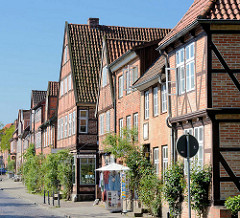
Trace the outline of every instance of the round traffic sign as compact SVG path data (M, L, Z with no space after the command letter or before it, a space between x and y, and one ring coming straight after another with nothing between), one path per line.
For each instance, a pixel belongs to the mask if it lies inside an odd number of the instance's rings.
M194 136L190 135L183 135L178 139L177 144L177 150L180 155L185 158L187 158L187 136L189 136L189 158L190 158L196 155L198 151L199 147L199 144L197 140Z

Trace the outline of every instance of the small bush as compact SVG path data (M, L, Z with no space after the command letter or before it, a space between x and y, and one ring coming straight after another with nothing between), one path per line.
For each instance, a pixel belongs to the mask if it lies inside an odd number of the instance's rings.
M240 195L237 196L231 197L230 197L225 201L225 205L227 209L231 210L232 215L237 215L238 211L240 211Z

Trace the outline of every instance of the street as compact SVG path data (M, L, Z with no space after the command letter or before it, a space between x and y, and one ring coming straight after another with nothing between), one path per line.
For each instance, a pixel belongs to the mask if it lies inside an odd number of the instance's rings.
M12 218L15 217L62 217L60 216L56 216L54 215L49 211L28 201L11 196L6 192L8 191L0 190L0 217Z

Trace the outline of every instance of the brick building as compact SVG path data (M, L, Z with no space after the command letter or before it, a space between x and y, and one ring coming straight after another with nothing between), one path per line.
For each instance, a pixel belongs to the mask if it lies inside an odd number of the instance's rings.
M55 82L49 81L48 83L48 87L46 95L46 100L45 113L43 122L39 128L41 128L42 141L41 146L42 144L42 152L43 154L47 154L51 153L51 149L55 149L56 147L57 121L57 116L56 118L57 110L57 104L59 88L59 82Z
M87 25L70 24L66 23L63 46L62 59L60 74L60 92L58 100L58 133L57 148L69 148L75 157L75 183L73 189L73 198L80 200L88 198L95 198L95 183L96 185L95 169L98 165L98 137L97 120L95 117L95 113L99 81L99 75L102 64L101 60L102 58L103 38L114 39L119 39L120 35L123 40L149 41L161 39L166 32L160 29L146 28L136 28L107 26L99 25L99 18L89 18ZM117 58L119 56L116 52Z
M240 121L239 117L240 95L239 96L240 86L239 81L240 63L239 59L240 53L240 24L240 10L239 5L236 1L218 0L195 0L192 5L184 16L172 30L159 44L158 50L166 60L167 64L166 74L167 86L168 100L169 106L169 121L173 131L172 138L172 148L176 148L176 139L183 134L188 132L198 138L200 149L195 159L200 167L207 164L212 166L211 200L211 206L208 212L208 217L216 217L216 214L221 214L221 206L227 197L239 194L240 189L240 185L239 181L240 177L240 150L239 141ZM172 158L181 159L176 154L176 150L172 150ZM183 212L183 217L187 217L187 211L185 206Z

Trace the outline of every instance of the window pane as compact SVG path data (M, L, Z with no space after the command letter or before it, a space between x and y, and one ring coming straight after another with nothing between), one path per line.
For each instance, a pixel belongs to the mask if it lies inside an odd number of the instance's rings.
M87 111L80 111L80 116L83 117L87 117Z

